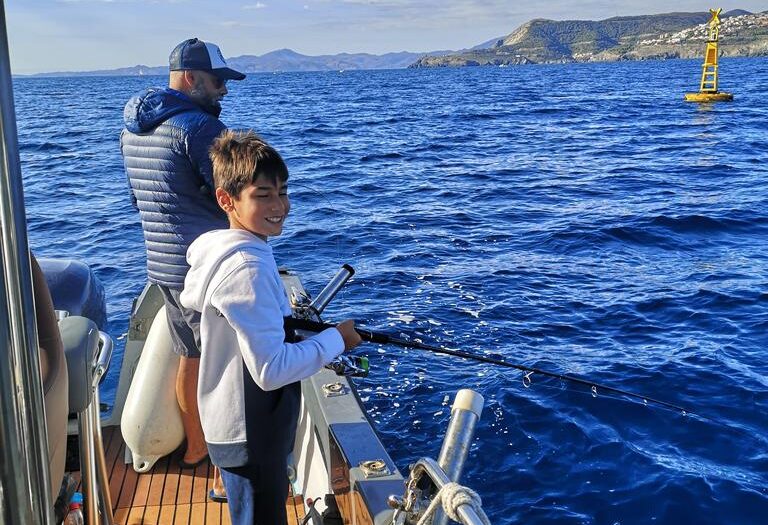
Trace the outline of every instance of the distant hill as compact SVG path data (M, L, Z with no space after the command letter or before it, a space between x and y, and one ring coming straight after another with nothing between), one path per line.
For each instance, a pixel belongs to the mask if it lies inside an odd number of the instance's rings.
M610 18L602 21L557 21L538 19L527 22L505 37L498 38L464 52L437 56L424 56L409 67L433 67L519 64L681 58L702 57L710 13L670 13L668 14ZM753 14L743 10L734 10L723 15L720 30L721 52L726 56L768 56L768 12Z
M228 64L235 69L246 73L292 71L327 71L373 69L394 69L405 68L427 53L418 53L402 52L377 55L362 53L353 54L345 53L333 55L307 56L288 49L281 49L258 56L246 55L228 58ZM154 66L136 65L136 66L107 70L75 72L63 72L43 73L32 76L123 76L146 75L168 75L168 66ZM456 51L435 51L428 53L432 56L439 56Z
M289 49L282 49L259 56L245 55L228 59L228 63L235 69L246 72L305 71L327 71L373 69L397 69L406 67L426 53L401 52L378 55L359 53L354 54L346 53L331 55L309 56L300 54ZM431 52L430 55L439 56L452 51Z
M137 66L125 67L116 69L87 71L74 71L52 72L40 73L29 75L18 75L18 76L41 77L62 77L85 76L126 76L159 75L168 75L168 66L155 66L135 65Z

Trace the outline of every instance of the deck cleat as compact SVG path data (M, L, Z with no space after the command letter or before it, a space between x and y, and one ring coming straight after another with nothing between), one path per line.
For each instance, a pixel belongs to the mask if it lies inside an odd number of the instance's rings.
M347 388L340 382L336 382L322 385L322 390L326 397L336 397L346 395L348 392Z
M391 473L384 460L377 459L375 460L370 460L364 461L359 464L360 469L362 470L366 478L372 478L390 475Z

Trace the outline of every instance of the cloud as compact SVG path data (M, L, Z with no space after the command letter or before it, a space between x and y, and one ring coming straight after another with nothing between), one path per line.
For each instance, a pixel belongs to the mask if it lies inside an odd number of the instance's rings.
M255 9L262 9L267 7L267 4L266 4L262 2L257 2L254 4L250 4L244 5L243 4L242 9L252 10Z

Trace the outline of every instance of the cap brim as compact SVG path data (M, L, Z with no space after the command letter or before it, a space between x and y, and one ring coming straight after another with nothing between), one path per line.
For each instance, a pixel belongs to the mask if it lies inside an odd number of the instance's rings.
M246 75L242 73L229 68L220 68L209 71L214 75L223 80L242 80L246 78Z

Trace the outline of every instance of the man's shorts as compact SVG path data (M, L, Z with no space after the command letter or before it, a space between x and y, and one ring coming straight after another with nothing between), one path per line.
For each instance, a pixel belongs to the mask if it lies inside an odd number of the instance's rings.
M159 286L163 296L174 352L181 356L192 358L200 358L201 341L200 336L200 312L184 307L180 301L180 290L172 289L163 286Z

